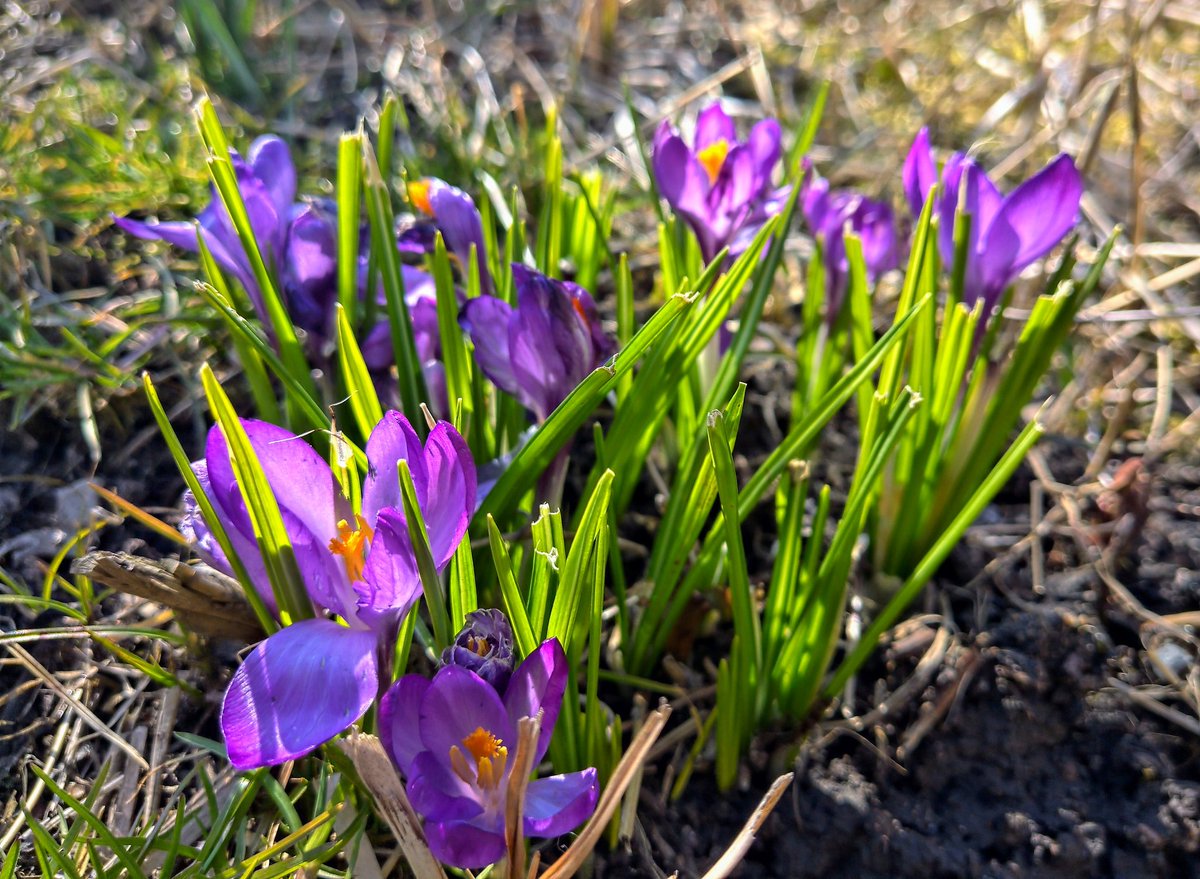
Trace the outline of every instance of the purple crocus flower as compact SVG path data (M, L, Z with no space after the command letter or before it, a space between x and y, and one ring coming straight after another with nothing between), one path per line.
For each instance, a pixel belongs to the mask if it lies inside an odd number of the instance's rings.
M481 292L490 294L493 290L491 277L487 267L487 254L481 216L470 195L438 178L429 177L407 184L408 199L420 212L431 220L433 225L418 223L403 232L400 237L401 251L424 253L433 251L434 230L441 233L448 251L465 267L474 246L476 263L479 272Z
M723 247L730 246L730 256L736 256L745 250L762 224L781 211L790 191L789 187L774 189L771 184L772 172L781 155L781 128L775 119L763 119L753 127L746 141L738 141L733 121L716 102L699 113L693 145L689 147L669 121L664 120L655 135L652 165L659 191L675 212L685 219L696 234L704 260L708 263Z
M346 625L321 617L288 625L255 646L233 676L221 710L221 725L231 763L240 771L278 763L304 755L346 728L364 713L381 689L381 672L398 623L421 596L421 582L403 511L397 469L400 459L408 462L435 562L440 572L454 554L474 510L476 483L475 466L463 438L447 423L436 424L424 446L404 415L389 411L371 434L365 451L370 467L361 492L361 513L353 514L328 464L304 441L280 427L249 419L242 423L276 499L309 595L316 607L342 618ZM216 426L209 432L205 459L193 467L259 594L270 596L269 582L222 432ZM231 571L205 522L194 510L194 500L181 530L195 540L197 552L219 570Z
M541 423L589 373L601 365L615 347L602 330L594 302L586 290L573 283L554 280L523 264L511 265L517 297L516 309L497 297L481 296L466 301L459 320L473 342L477 364L495 385L518 399Z
M321 339L326 337L332 305L336 298L336 211L328 201L296 202L296 173L287 145L276 136L268 135L254 140L244 160L232 150L230 156L252 229L266 263L280 281L289 313L297 325ZM264 302L247 255L228 214L213 188L211 202L193 221L147 223L124 217L113 218L117 226L138 238L162 240L191 252L199 251L198 238L202 238L217 264L243 285L259 317L265 317Z
M898 266L898 256L892 209L886 203L874 200L851 190L831 190L827 180L813 175L806 179L802 192L804 217L811 233L821 240L825 267L827 319L832 323L839 313L848 282L849 266L843 233L847 227L861 240L868 283L873 284L881 274Z
M444 863L466 869L477 869L500 860L506 853L504 828L507 787L511 768L509 749L516 746L518 720L542 713L541 728L532 764L537 765L546 753L562 702L567 676L567 660L557 640L546 641L522 663L501 691L468 668L447 664L432 679L410 674L393 684L381 701L379 719L381 741L404 776L411 805L425 818L425 832L431 852ZM523 832L531 837L554 837L572 830L593 813L598 797L597 772L592 768L529 782L524 803Z
M1005 197L974 160L961 153L954 153L944 166L941 177L943 187L934 208L939 223L938 242L943 264L952 265L955 257L954 218L960 203L971 218L964 286L964 301L969 307L982 298L985 316L994 308L1007 286L1028 266L1045 255L1064 238L1076 223L1083 189L1083 181L1070 156L1063 153ZM919 214L938 176L926 128L918 133L906 160L903 174L906 196L915 216Z
M514 664L514 641L512 629L503 613L496 609L482 609L466 614L466 624L457 636L453 644L443 650L441 660L444 665L456 665L474 672L500 691L504 690L510 678Z

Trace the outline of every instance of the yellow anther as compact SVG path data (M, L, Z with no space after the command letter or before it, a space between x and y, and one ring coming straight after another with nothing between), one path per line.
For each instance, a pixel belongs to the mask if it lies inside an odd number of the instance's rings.
M489 653L491 648L486 638L482 638L474 635L469 635L467 639L466 646L468 650L481 657L485 657Z
M477 729L462 740L463 747L475 761L474 772L467 757L457 745L450 747L449 756L451 767L457 776L469 784L476 784L480 789L489 790L497 788L504 778L507 762L507 749L499 738L481 727Z
M431 184L427 178L407 183L407 192L410 202L423 213L432 217L434 213L430 199L430 192Z
M330 541L328 548L334 554L342 557L349 579L354 582L362 579L365 560L374 531L361 515L355 515L356 528L352 528L346 520L338 521L338 536Z
M697 159L704 168L709 177L710 183L715 183L729 151L729 144L723 137L697 152Z

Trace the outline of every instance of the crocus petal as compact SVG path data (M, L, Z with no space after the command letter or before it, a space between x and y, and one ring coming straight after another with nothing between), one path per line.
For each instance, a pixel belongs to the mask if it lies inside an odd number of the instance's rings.
M409 776L412 761L423 749L419 731L419 710L421 701L431 684L430 680L420 675L410 674L399 679L386 692L380 701L378 727L380 739L387 753L405 776Z
M598 779L596 768L589 768L581 771L534 780L528 784L524 807L524 831L527 836L538 837L555 837L568 832L584 822L594 811L598 797Z
M760 194L770 183L771 172L781 156L781 146L782 132L778 121L774 119L763 119L753 126L747 140L747 146L753 158L756 178L756 194Z
M748 213L748 204L759 192L757 165L753 152L746 145L739 145L732 148L727 156L717 180L708 196L708 201L711 209L724 215L727 222L731 224L738 224Z
M660 195L667 200L671 207L691 225L701 243L701 248L707 259L719 249L710 229L709 205L707 199L711 186L708 175L688 147L669 124L664 120L656 136L652 162L655 179Z
M292 220L287 233L286 254L282 269L282 282L286 293L289 314L297 325L318 336L317 342L322 341L329 328L337 292L337 247L333 223L314 205L298 205L292 212Z
M436 755L429 751L418 752L411 763L406 790L413 807L429 821L460 821L480 816L485 810L479 791L452 771L447 755Z
M491 278L487 266L487 253L480 214L473 200L467 193L436 178L431 178L428 196L431 208L447 247L465 266L470 257L472 246L475 251L475 260L478 267L482 292L490 294L492 290Z
M1013 264L1020 242L1014 230L1005 222L994 223L998 205L1004 200L980 167L969 161L964 166L960 188L965 209L971 216L971 229L968 241L968 254L964 285L964 301L970 308L979 297L984 299L984 315L989 314L1003 290L1016 274Z
M1070 156L1061 154L1042 170L1016 188L1004 201L992 223L1005 222L1014 230L1020 242L1019 248L1013 257L1013 269L1018 272L1047 253L1064 238L1076 223L1083 190L1083 182Z
M220 721L230 760L236 770L244 771L301 757L335 736L364 714L377 693L379 683L374 633L342 627L329 620L311 618L284 628L253 648L235 674L223 701Z
M476 490L476 472L473 458L463 437L446 422L439 422L430 433L424 449L424 456L428 477L428 501L422 511L433 556L439 571L443 569L457 549L465 533L474 510Z
M362 516L372 526L381 510L388 507L404 510L399 484L398 463L401 459L407 461L419 503L424 508L427 492L428 477L420 439L405 416L400 412L392 410L387 412L371 433L365 451L369 466L362 490Z
M242 419L242 424L254 452L279 505L290 511L317 536L335 535L339 511L337 499L340 493L329 465L306 441L285 429L269 423L252 419ZM234 477L224 434L217 425L209 431L206 453L210 478L215 489L228 491Z
M509 350L512 368L518 388L518 397L539 421L543 421L585 376L592 366L590 335L565 292L555 281L522 264L513 264L512 271L518 294L518 308L509 325Z
M208 476L207 463L203 460L192 463L192 468L203 491L210 499L225 531L254 588L273 614L278 609L262 557L256 541L245 533L224 510L211 486ZM190 490L184 493L184 514L178 530L192 543L193 550L210 566L230 576L236 576L233 568L217 541L208 523L204 520L195 497Z
M404 513L394 508L386 508L379 513L374 525L375 531L363 569L363 577L352 585L357 598L355 618L379 631L392 630L410 610L422 594L422 584Z
M736 141L736 132L735 125L731 117L724 111L719 102L715 102L699 113L697 119L694 140L694 150L698 152L718 141L723 140L731 147Z
M498 861L506 854L506 844L503 834L486 830L461 822L427 822L424 828L430 850L438 860L451 866L463 869L479 869Z
M903 181L905 194L914 218L919 216L930 191L937 181L937 171L931 150L928 129L923 127L918 133L906 158L903 170Z
M295 199L296 187L296 175L289 149L281 139L274 135L265 135L258 138L252 143L248 153L247 162L254 174L262 183L269 194L277 216L282 218L287 216Z
M348 584L342 563L328 550L328 543L337 533L337 520L349 517L348 507L341 495L329 466L304 440L277 426L251 419L243 419L242 424L280 510L282 518L310 595L317 603L340 614L353 609ZM227 518L249 538L253 533L248 512L233 470L226 441L219 425L209 431L206 447L206 462L213 495Z
M365 365L373 372L385 371L394 363L394 352L390 332L390 327L387 321L378 321L360 342L360 349Z
M447 759L451 746L462 747L462 740L479 728L483 728L498 738L508 747L515 747L515 725L510 722L509 715L494 688L477 675L461 667L447 666L439 670L433 680L433 684L422 700L420 711L421 737L426 749L441 759Z
M938 241L939 253L944 267L948 269L953 266L955 256L954 233L955 218L959 203L959 190L965 170L969 162L964 154L955 152L947 161L942 170L941 185L935 209L938 220ZM978 225L973 222L973 231L978 232Z
M557 639L550 639L543 643L521 663L512 675L504 696L504 705L514 730L519 718L536 716L539 710L543 712L539 740L534 763L540 762L546 751L560 710L567 677L567 661L563 650Z
M144 240L161 240L191 252L197 252L199 248L197 241L197 230L195 222L165 222L147 223L127 217L119 217L113 216L114 224L127 233Z
M512 310L508 303L494 296L480 296L467 301L460 313L460 324L468 334L474 347L475 360L491 382L505 392L516 395L519 389L512 369L509 350L509 324Z

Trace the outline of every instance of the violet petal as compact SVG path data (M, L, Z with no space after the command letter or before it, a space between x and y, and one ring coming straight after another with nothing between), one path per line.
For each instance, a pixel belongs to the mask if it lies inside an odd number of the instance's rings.
M374 633L347 628L325 619L311 619L285 627L254 647L236 672L225 695L220 720L231 764L240 771L276 764L305 755L344 730L361 716L376 696L379 682Z
M598 797L598 778L596 768L589 768L581 771L534 780L528 784L524 807L524 830L526 835L536 837L554 837L569 832L589 818L594 811Z

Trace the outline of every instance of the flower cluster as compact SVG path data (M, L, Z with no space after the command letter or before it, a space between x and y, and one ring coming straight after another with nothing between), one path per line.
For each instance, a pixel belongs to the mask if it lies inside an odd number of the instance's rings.
M362 412L383 409L374 399L353 412L365 442L366 473L361 484L345 485L346 473L335 469L300 436L265 421L240 422L272 495L315 617L295 620L277 607L263 551L224 431L211 428L202 458L191 466L212 518L206 519L195 496L187 493L181 531L208 564L231 575L234 567L222 548L233 549L248 582L283 625L248 651L225 692L219 719L230 762L239 771L271 766L304 756L360 720L377 701L379 738L404 782L408 799L422 818L429 849L447 865L471 871L502 861L514 831L535 837L555 837L577 827L597 809L598 777L596 768L528 780L513 775L518 749L522 766L536 766L545 758L567 691L568 732L586 731L559 743L572 767L586 764L609 727L579 713L567 655L599 657L599 645L572 639L578 626L557 627L561 605L553 606L549 625L536 596L555 602L577 594L560 588L549 598L532 586L528 618L518 620L518 639L500 610L462 607L474 590L471 567L455 568L448 610L434 601L435 586L466 537L482 488L468 443L450 423L432 421L424 441L402 412L388 411L373 428ZM418 359L437 414L451 412L442 360L445 353L454 382L469 386L470 403L460 410L475 449L500 462L514 444L511 410L478 393L479 373L521 405L539 430L583 381L611 356L616 346L602 328L596 304L588 290L488 252L484 221L469 194L435 177L410 181L405 192L414 212L384 233L359 226L358 296L376 313L389 301L370 270L382 241L398 251ZM859 241L868 284L900 265L900 243L891 205L854 191L834 189L809 168L798 192L771 181L782 154L780 125L774 118L757 122L743 141L719 103L700 111L690 144L665 120L654 137L653 168L659 192L696 236L703 259L711 264L723 250L737 257L793 194L824 261L826 322L796 345L797 363L811 369L814 398L845 366L831 340L845 325L834 325L847 295L851 269L847 235ZM904 165L904 192L916 214L937 186L934 211L941 259L961 279L963 299L990 312L1022 270L1057 246L1076 221L1082 189L1081 177L1065 154L1005 197L971 158L956 152L938 173L926 130L919 133ZM255 141L244 158L230 154L238 187L268 271L278 283L289 317L305 334L314 353L327 358L338 328L334 321L338 290L338 211L327 199L298 200L295 169L284 142L268 135ZM793 689L787 697L810 711L826 668L804 683L773 677L773 656L779 669L796 669L794 646L811 643L797 616L774 628L753 622L756 607L734 604L734 627L749 626L733 642L744 646L763 639L729 675L718 680L719 742L749 742L757 717L740 718L726 708L754 703L735 688L770 680ZM263 292L224 205L215 197L192 223L115 220L127 232L196 251L203 244L264 315ZM686 526L666 530L651 551L650 571L661 560L678 569L688 557L698 585L707 577L718 583L723 543L700 538L708 513L702 510ZM571 443L556 434L557 457L538 473L528 455L509 475L538 501L560 498ZM344 387L354 391L366 373L393 375L392 325L383 320L362 328L363 364L352 363ZM640 399L653 405L628 410L635 416L676 411L694 420L697 399L675 398L676 388L650 388L660 378L647 369L633 379L638 392L614 394L618 409ZM421 662L438 666L433 674L405 674L407 657L394 655L402 622L416 607L427 586L433 634L414 628L426 651ZM465 292L436 286L426 263L440 234ZM608 494L594 492L596 516L590 501L571 541L596 544L596 528L609 526ZM665 625L694 580L676 571L654 581L685 590L670 594L653 623L620 618L620 626ZM733 457L711 418L708 451L714 473L733 473ZM700 327L713 330L729 300L710 294ZM919 511L930 493L922 484L889 509ZM421 523L408 522L405 488L399 476L410 472ZM670 496L687 502L689 471L681 463ZM680 428L670 444L681 460L702 461L683 447L690 434ZM761 272L750 285L760 310L772 278ZM513 814L512 790L522 790L521 828L505 827ZM595 406L603 391L594 380L574 396L571 406L590 395ZM866 446L867 461L883 462L893 447ZM842 534L867 531L867 507L850 505L862 519ZM466 616L464 628L450 641L449 613ZM821 558L817 578L850 562ZM880 442L900 443L902 422L897 420ZM969 237L956 243L956 220L969 217ZM953 431L928 447L957 450ZM635 460L637 433L628 448L612 467ZM529 753L530 727L525 718L539 718L539 733ZM837 575L819 587L845 591L844 575ZM556 547L564 544L560 519L551 519ZM561 632L568 650L554 638L535 646L547 631ZM792 533L799 536L805 508L797 506ZM950 401L963 385L961 374L948 384ZM781 559L802 557L798 539ZM595 675L590 673L586 704L593 706ZM954 353L963 374L976 362ZM756 490L753 479L738 497L738 506ZM849 552L850 544L835 540L828 552ZM442 325L451 329L446 342L463 348L443 350ZM684 381L704 378L700 360ZM446 269L439 253L434 262L440 284ZM969 348L961 334L953 337L956 353ZM986 422L955 416L949 426ZM657 337L634 351L659 350ZM646 646L663 640L649 627ZM473 553L465 551L457 562L473 565ZM504 598L512 602L511 582L504 579ZM516 493L495 507L517 506ZM473 354L478 373L461 365ZM815 635L836 640L836 627ZM479 422L498 411L500 424ZM964 444L961 460L970 460L973 448ZM446 313L456 308L459 332ZM739 268L755 268L751 253ZM638 660L655 660L650 646ZM918 475L935 472L923 462ZM723 366L718 379L733 378ZM728 766L718 759L718 778ZM856 324L853 349L861 341ZM996 393L996 400L1020 395Z

